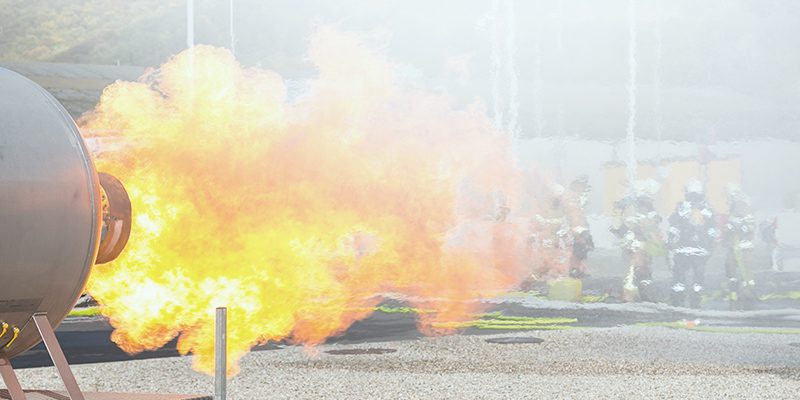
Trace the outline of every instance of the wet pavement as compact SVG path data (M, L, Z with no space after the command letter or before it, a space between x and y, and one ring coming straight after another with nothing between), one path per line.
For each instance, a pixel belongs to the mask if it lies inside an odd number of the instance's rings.
M741 328L792 332L797 329L800 334L800 308L791 303L786 307L781 303L771 303L778 308L748 311L698 310L670 306L658 303L578 303L547 300L537 293L515 293L488 301L486 312L489 316L476 326L468 326L462 333L468 335L484 335L515 331L556 330L582 328L601 328L644 325L680 328L685 324L687 329ZM69 318L55 331L71 364L79 364L179 356L174 340L158 350L129 355L120 350L110 339L112 328L104 318L98 317ZM329 340L328 344L347 344L387 342L422 338L417 328L416 314L407 312L387 312L377 311L367 319L357 322L341 336ZM28 368L52 365L43 345L39 345L12 360L15 368ZM505 318L521 317L521 322L508 325L494 323L493 313ZM280 343L269 343L256 347L255 351L280 349L285 346ZM550 324L546 319L569 320ZM390 310L398 302L388 302L386 309Z

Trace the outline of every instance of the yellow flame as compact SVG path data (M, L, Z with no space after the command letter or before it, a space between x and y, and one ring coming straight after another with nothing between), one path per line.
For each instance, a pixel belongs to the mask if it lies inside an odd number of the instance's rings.
M132 238L121 258L109 265L95 267L88 290L101 304L115 329L112 339L128 353L158 348L177 336L179 352L196 354L194 366L205 373L213 370L214 307L228 306L229 375L237 372L237 360L253 346L268 340L287 339L312 346L346 330L353 322L367 317L386 291L406 296L414 306L435 311L419 316L422 330L435 334L434 323L468 321L481 304L474 300L492 296L517 284L524 275L522 234L514 223L493 221L494 193L500 191L513 200L518 180L504 144L479 106L457 111L445 97L406 88L391 62L372 52L356 37L323 28L313 37L308 55L320 73L303 92L288 101L285 81L273 71L241 67L228 51L201 45L178 55L136 82L118 82L106 88L98 106L79 121L84 133L99 139L97 167L122 179L131 196L134 213ZM123 145L103 149L104 141Z

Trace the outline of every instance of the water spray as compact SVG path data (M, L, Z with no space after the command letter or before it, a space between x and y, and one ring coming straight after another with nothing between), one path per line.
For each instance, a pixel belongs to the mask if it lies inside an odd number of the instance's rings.
M629 81L627 86L628 92L628 119L626 133L626 139L628 150L628 154L626 166L629 191L633 191L634 183L637 177L636 142L635 132L636 118L636 72L637 68L636 51L636 44L637 38L636 33L636 9L635 0L629 0L628 16L629 22L629 40L628 53Z
M499 18L500 0L493 0L490 17L491 23L491 73L493 108L493 118L496 129L503 129L504 125L504 117L501 103L500 82L501 84L502 64L499 42L501 27L500 29Z
M516 43L516 20L513 0L507 0L504 2L506 23L505 28L505 52L506 57L505 68L508 81L508 119L507 130L512 139L518 139L520 134L518 125L519 107L519 99L518 76L516 62L516 54L517 50Z
M231 52L235 57L236 53L235 45L236 41L235 39L234 16L234 0L230 0L229 5L229 16L230 38L230 46Z

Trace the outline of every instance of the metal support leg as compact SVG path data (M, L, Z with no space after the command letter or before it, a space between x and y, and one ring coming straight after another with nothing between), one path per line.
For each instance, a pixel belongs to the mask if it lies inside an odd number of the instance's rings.
M226 364L227 342L227 309L223 307L218 307L216 311L215 340L215 393L214 400L226 400L226 379L227 369Z
M0 355L0 373L12 400L26 400L26 397L14 371L9 359L3 355Z
M68 394L71 400L85 400L85 399L67 362L63 352L58 342L52 327L49 322L45 313L36 313L32 317L51 358L64 384Z

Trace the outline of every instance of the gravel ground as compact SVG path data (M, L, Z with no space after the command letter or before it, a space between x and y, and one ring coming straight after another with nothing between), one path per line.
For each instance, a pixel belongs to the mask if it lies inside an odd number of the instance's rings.
M800 335L707 333L656 327L617 327L516 333L501 335L450 336L407 341L325 346L311 359L300 347L250 353L241 361L241 373L229 381L229 399L312 399L373 398L450 399L567 398L696 399L715 398L767 399L797 399L800 393L800 348L788 344L800 342ZM190 371L190 358L167 358L76 366L74 370L83 390L176 393L213 393L212 378ZM59 381L52 367L18 370L22 385L29 388L60 388ZM488 344L484 339L496 336L536 336L546 340L541 344ZM352 348L393 348L398 352L372 355L330 355L325 350Z

